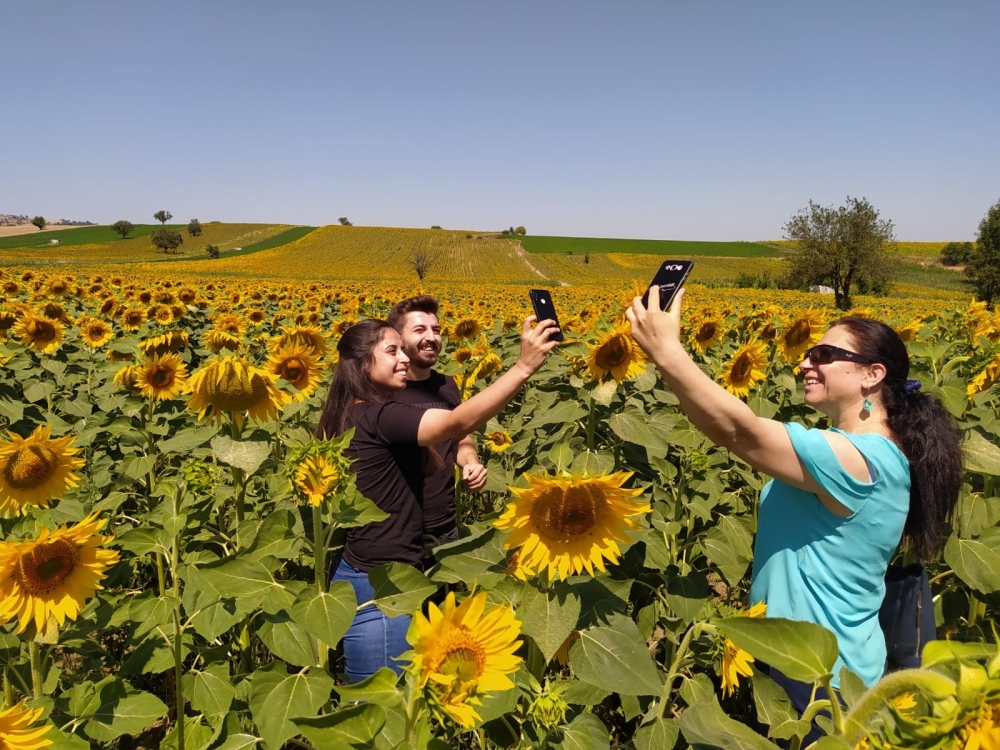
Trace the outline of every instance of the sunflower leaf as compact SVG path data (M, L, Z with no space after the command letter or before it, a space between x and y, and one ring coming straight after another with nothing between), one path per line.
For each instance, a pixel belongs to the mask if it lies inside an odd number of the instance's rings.
M333 679L324 670L314 669L287 675L285 664L276 661L267 667L253 673L252 690L250 705L252 715L268 748L278 750L283 743L300 732L291 717L314 716L322 705L329 699L334 685Z
M634 623L628 617L620 616L613 619L613 627L600 626L581 631L579 640L573 643L570 653L570 663L578 677L586 682L611 691L629 695L657 695L662 688L658 674L646 644Z
M346 708L331 714L308 718L296 718L292 720L300 732L318 748L366 748L371 747L386 721L386 711L379 705L365 704Z
M296 623L328 647L333 648L337 645L349 627L356 613L357 604L353 588L347 581L335 581L331 584L329 592L318 593L314 588L305 589L298 597L292 608L291 613Z
M383 613L391 617L402 615L412 615L430 595L437 591L438 585L429 580L426 576L414 567L400 563L392 563L376 567L369 572L369 582L374 590L374 603ZM359 606L365 603L359 602Z
M581 611L582 603L572 585L565 583L558 583L548 590L539 590L531 586L526 588L518 615L523 624L522 631L533 639L547 662L551 660L556 652L569 636L575 627Z
M361 682L336 686L335 689L344 701L363 702L388 707L400 705L403 700L403 695L397 686L398 678L394 671L386 667L382 667L376 672Z
M224 435L218 435L211 440L212 448L217 459L222 462L240 469L250 475L257 471L270 455L272 446L266 441L249 440L239 441Z
M725 714L714 697L710 700L694 703L684 710L677 720L686 741L692 748L717 748L721 750L773 750L774 745L745 725L736 721Z
M1000 588L1000 528L994 527L981 534L976 540L961 539L953 533L944 548L944 560L955 572L962 581L981 593L989 594Z
M740 648L778 670L794 680L811 683L831 674L839 652L835 635L821 625L802 621L794 621L781 618L759 618L739 616L721 620L717 627Z
M563 750L608 750L610 746L610 737L607 729L601 720L593 714L584 713L579 715L562 731L562 742L554 746Z

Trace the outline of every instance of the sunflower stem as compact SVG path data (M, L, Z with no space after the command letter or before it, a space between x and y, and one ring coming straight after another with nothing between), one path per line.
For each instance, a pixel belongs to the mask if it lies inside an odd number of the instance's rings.
M6 709L14 705L14 693L13 686L11 682L10 672L10 668L5 666L3 669L3 708Z
M320 505L313 505L312 508L314 540L313 544L315 580L318 594L323 595L326 591L326 541L322 519L322 510ZM318 664L321 668L326 669L328 658L328 646L321 640L317 638L317 650L319 654L319 660Z
M43 687L43 682L41 652L38 644L34 639L28 642L29 648L29 653L30 667L32 679L32 690L34 699L38 700L42 698L44 694Z
M673 691L673 683L682 665L683 661L687 654L692 639L701 632L701 623L694 623L688 630L685 635L676 651L665 681L661 698L661 705L659 710L660 716L666 717L666 710L671 706L670 697Z
M589 395L589 411L587 425L587 447L588 451L594 451L595 435L595 419L596 403L592 391Z
M845 725L844 718L839 698L832 685L832 676L827 676L820 681L830 697L829 702L833 720L835 731L838 736L843 736L845 732Z
M180 578L177 574L179 559L179 541L180 529L172 540L170 559L170 569L171 575L174 612L174 641L173 645L175 688L175 719L177 730L177 748L185 748L184 733L185 702L182 683L183 673L183 629L181 609L180 586ZM182 491L179 486L174 493L174 515L176 519L180 514L181 498Z

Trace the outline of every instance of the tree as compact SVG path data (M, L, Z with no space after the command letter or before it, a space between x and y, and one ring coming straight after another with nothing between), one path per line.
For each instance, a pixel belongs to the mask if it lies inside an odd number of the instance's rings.
M340 217L338 220L341 225L346 226L353 226L352 222L349 221L347 217Z
M975 250L967 262L965 273L975 284L977 298L992 307L993 300L1000 296L1000 201L989 208L979 224Z
M190 219L187 229L190 236L194 237L198 236L202 234L202 226L198 219Z
M514 234L524 236L526 235L526 230L524 226L519 226L514 229Z
M130 222L126 220L119 220L110 226L115 233L120 235L122 239L126 239L128 234L132 232L135 226Z
M853 284L867 292L884 293L894 272L894 264L889 254L889 247L895 242L893 222L880 218L877 210L864 198L859 200L848 197L845 205L840 207L824 207L810 201L808 206L790 219L784 226L785 237L796 243L788 255L790 280L797 285L828 284L834 289L836 307L846 311L852 307L851 290Z
M160 210L153 215L156 220L161 222L162 226L173 217L171 213L164 210Z
M430 270L435 264L436 258L429 247L422 246L420 247L411 248L409 255L409 265L418 274L418 279L422 281Z
M218 258L220 254L220 251L217 245L213 244L208 244L205 249L212 259Z
M941 261L943 265L949 266L966 265L975 250L973 243L969 242L949 242L941 251Z
M44 229L46 225L46 221L44 217L40 216L36 216L31 220L31 224L35 226L40 230Z
M169 253L177 249L183 242L183 238L180 232L172 229L162 228L153 232L151 236L151 240L153 245L167 253Z

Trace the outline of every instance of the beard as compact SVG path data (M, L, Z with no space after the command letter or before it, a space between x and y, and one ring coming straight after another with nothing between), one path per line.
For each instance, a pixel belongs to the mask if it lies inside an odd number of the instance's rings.
M416 348L412 351L405 352L411 361L411 365L415 365L422 368L429 368L436 364L439 354L439 349L433 349L421 350Z

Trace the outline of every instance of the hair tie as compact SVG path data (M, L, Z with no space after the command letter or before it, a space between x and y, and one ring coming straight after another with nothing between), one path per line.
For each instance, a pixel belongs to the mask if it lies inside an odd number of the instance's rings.
M903 387L903 392L907 394L911 394L920 390L922 385L920 380L909 379L904 382Z

